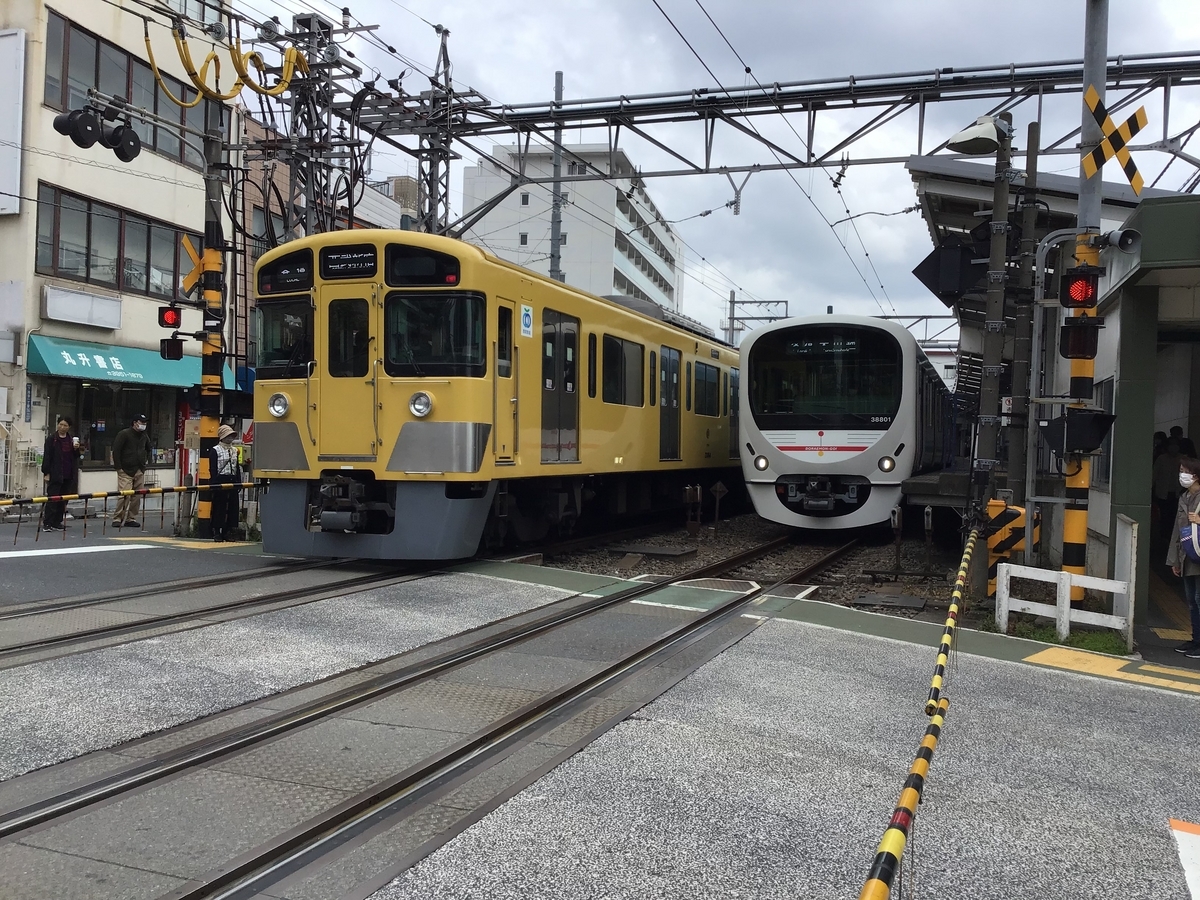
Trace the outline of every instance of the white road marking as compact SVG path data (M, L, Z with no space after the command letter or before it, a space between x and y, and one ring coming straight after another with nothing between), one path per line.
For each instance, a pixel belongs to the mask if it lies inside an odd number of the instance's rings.
M634 604L665 608L693 612L703 612L703 608L674 604L645 600L635 599L629 602Z
M142 549L153 549L155 545L132 543L130 544L56 548L33 550L6 551L0 552L0 559L7 558L64 555Z
M1200 827L1191 823L1172 819L1170 823L1176 842L1187 885L1193 900L1200 900Z

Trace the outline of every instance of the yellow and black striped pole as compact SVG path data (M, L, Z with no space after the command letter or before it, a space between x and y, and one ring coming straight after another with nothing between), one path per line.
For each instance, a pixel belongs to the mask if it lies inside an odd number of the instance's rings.
M1088 509L1091 468L1091 456L1070 453L1066 458L1064 467L1066 504L1064 508L1063 521L1062 570L1071 574L1086 575L1086 556ZM1071 359L1069 395L1077 400L1091 399L1093 395L1095 366L1094 359ZM1076 265L1098 267L1100 262L1099 250L1093 243L1089 233L1080 233L1077 237L1075 252ZM1071 601L1083 600L1084 588L1072 586ZM1073 316L1090 315L1091 309L1074 309ZM1077 402L1072 406L1083 407L1085 403Z
M224 310L223 235L221 224L222 194L220 169L222 144L219 132L207 132L204 139L205 171L205 225L204 244L201 262L201 283L204 306L201 383L199 401L200 420L198 478L199 484L208 484L212 474L209 470L209 451L217 444L217 431L220 424L222 391ZM211 506L210 499L199 499L197 506L198 524L197 535L202 538L212 537Z
M948 699L943 696L937 704L886 830L877 848L877 852L858 900L887 900L896 873L900 865L934 752L937 746L948 709Z

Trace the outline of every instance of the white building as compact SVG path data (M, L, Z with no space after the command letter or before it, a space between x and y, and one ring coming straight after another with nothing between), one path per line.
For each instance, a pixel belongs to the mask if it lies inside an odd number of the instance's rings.
M197 244L204 230L202 159L198 147L181 142L178 130L135 124L142 141L141 154L126 164L100 143L83 150L53 128L55 115L85 106L89 87L130 98L132 104L192 128L221 127L239 133L228 109L207 100L188 110L167 99L164 87L184 101L194 97L168 30L152 24L150 32L164 84L159 85L144 56L142 7L121 3L0 0L0 493L33 494L42 481L38 466L45 438L59 416L70 416L85 449L79 488L84 491L114 490L117 483L109 455L113 437L139 413L147 414L153 454L147 484L177 484L177 445L188 410L186 389L200 381L199 343L189 340L183 361L161 359L156 309L176 297L181 278L193 267L180 242L186 234ZM170 5L190 15L214 18L214 6L187 0L168 0ZM201 330L200 312L186 310L182 331Z
M611 159L607 144L566 145L561 170L564 203L562 211L561 266L567 283L597 295L623 294L649 301L676 312L681 308L682 266L680 241L641 185L626 154L618 150ZM549 274L552 191L550 184L529 184L518 188L463 236L467 240L491 251L498 256L544 274ZM464 168L463 209L467 213L509 187L512 181L507 169L483 158L477 166ZM530 147L524 168L528 177L539 178L552 176L552 148ZM515 170L518 166L516 146L496 146L491 156ZM609 180L569 181L572 176L600 173L616 176Z

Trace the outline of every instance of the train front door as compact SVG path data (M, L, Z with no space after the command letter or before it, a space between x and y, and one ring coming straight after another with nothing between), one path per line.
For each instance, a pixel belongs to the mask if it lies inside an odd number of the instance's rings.
M494 343L493 377L493 453L498 463L508 464L513 462L516 449L515 440L518 411L518 388L514 355L514 333L515 305L512 300L499 299L497 306L497 337Z
M317 341L325 341L324 361L320 371L319 428L321 462L373 462L380 451L377 429L377 378L379 374L379 353L372 323L375 317L374 286L338 284L321 289L318 307Z
M660 460L681 460L680 449L680 371L681 351L662 346L660 356Z
M542 315L542 441L541 462L578 462L578 373L579 319L545 308Z

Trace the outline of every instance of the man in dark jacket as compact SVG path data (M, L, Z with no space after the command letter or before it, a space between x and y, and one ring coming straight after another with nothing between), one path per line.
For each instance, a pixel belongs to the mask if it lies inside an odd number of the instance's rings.
M144 413L133 417L131 426L117 434L112 446L113 462L117 470L118 491L145 489L145 470L149 463L151 447L149 438L146 432L148 420ZM140 527L137 517L140 509L141 497L136 495L122 496L118 500L112 523L115 527Z
M78 473L79 439L70 435L71 418L64 416L58 420L56 429L46 439L41 470L44 476L46 496L58 496L77 493ZM42 527L44 531L64 530L63 521L67 501L55 501L45 503Z

